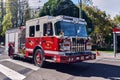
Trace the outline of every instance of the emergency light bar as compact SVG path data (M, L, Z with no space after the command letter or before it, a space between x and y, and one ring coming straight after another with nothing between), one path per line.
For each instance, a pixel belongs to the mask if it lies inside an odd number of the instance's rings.
M87 24L84 19L81 19L73 17L66 16L60 15L62 16L57 16L56 18L63 21L73 22L78 23L82 23Z

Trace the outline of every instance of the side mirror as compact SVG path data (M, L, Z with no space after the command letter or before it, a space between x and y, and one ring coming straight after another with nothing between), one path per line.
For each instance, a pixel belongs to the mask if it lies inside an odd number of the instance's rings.
M59 36L62 37L64 36L64 32L62 32L64 31L60 32Z

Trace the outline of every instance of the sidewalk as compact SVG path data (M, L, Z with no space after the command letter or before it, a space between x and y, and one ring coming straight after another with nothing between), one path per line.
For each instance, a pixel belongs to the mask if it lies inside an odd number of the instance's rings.
M113 52L102 51L98 51L99 55L99 56L96 57L99 58L108 58L120 60L120 53L118 53L117 52L116 57ZM97 53L95 51L92 52Z

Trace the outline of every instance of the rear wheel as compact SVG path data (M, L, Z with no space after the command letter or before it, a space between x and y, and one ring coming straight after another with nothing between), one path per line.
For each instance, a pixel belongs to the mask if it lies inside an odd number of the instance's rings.
M14 57L14 49L11 47L9 47L9 49L8 53L9 57L13 59Z
M34 54L34 55L33 59L34 57L34 62L36 66L43 67L44 57L44 55L41 49L37 49Z

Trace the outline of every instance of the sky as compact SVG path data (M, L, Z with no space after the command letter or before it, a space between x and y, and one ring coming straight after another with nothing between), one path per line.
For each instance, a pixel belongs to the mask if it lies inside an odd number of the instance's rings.
M120 0L93 0L93 5L98 7L100 9L106 12L106 13L111 15L111 18L115 17L116 14L120 14Z
M112 18L117 14L120 14L120 0L91 0L93 1L93 5L97 7L103 11L107 12L106 13L111 15L111 19ZM38 3L39 0L29 0L31 5L31 6L35 6L35 8L38 4L39 5L43 6L44 3L48 1L49 0L42 0L40 1L42 2ZM72 0L76 5L78 2L78 0Z

